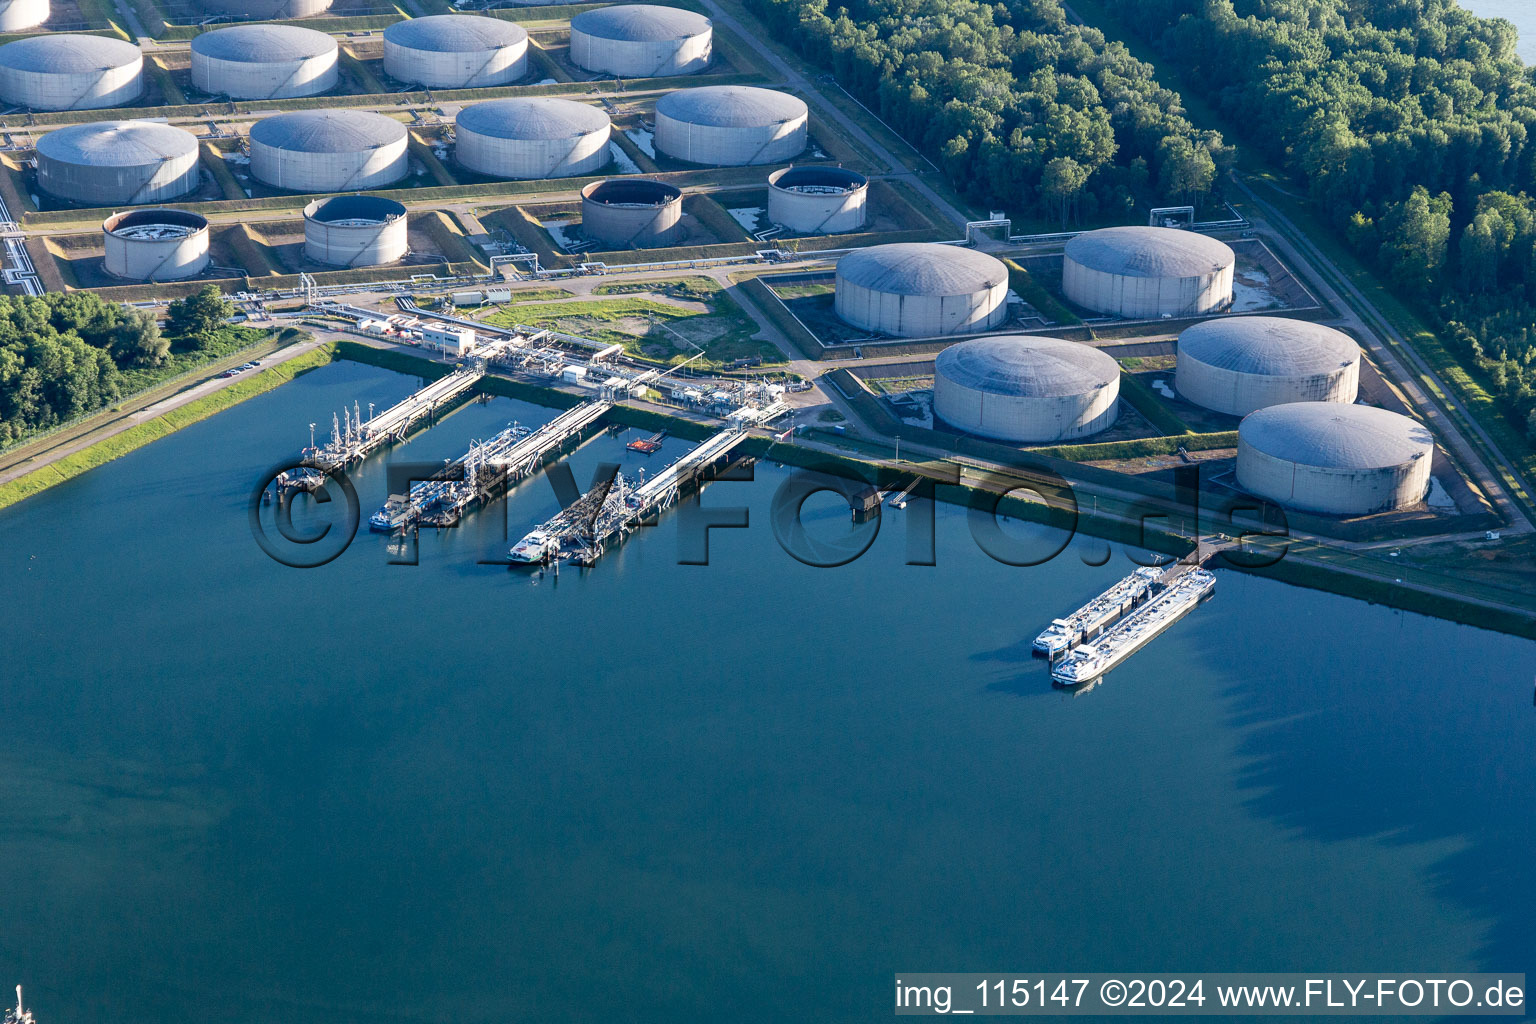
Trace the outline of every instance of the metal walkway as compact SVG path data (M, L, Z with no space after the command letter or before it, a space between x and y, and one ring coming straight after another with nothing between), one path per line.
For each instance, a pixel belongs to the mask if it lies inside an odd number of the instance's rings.
M484 376L483 363L462 369L430 383L394 406L363 421L359 409L344 410L340 421L333 415L331 439L321 447L313 444L303 452L305 463L322 472L333 472L360 461L388 442L402 440L412 424L467 392Z

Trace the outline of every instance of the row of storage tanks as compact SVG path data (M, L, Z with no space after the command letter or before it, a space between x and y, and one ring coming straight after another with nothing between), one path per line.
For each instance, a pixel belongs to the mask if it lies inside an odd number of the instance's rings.
M201 91L235 98L270 99L316 96L333 89L338 81L339 53L337 41L326 33L294 25L244 24L211 30L193 38L190 49L192 84ZM139 48L120 39L68 33L32 36L0 46L0 100L38 110L118 108L138 100L144 90L143 61ZM395 80L435 88L475 88L507 85L528 74L528 35L520 25L489 16L436 15L394 22L384 30L384 69ZM580 13L571 22L571 59L590 70L635 78L693 73L708 65L713 31L708 17L680 9L648 5L619 5ZM0 31L17 31L41 22L21 23L38 12L26 6L39 4L45 20L48 0L14 0L0 6ZM705 133L680 135L679 148L711 155L726 144ZM803 136L804 104L783 121L786 146L797 122Z

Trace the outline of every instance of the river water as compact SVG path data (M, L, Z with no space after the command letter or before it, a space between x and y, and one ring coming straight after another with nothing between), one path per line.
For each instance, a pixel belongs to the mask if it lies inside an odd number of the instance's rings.
M350 399L389 403L417 382L345 362L324 368L0 514L6 664L0 676L0 982L25 982L43 1024L151 1021L885 1020L893 972L929 970L1529 970L1536 961L1536 879L1529 866L1536 839L1536 643L1222 571L1215 597L1084 696L1055 692L1028 647L1034 632L1128 570L1124 558L1090 567L1091 541L1036 569L1006 567L977 550L959 510L940 508L936 567L905 566L904 513L892 513L868 554L839 569L812 569L783 553L767 512L788 471L760 463L754 481L713 484L704 505L750 507L750 528L712 531L708 566L678 566L680 515L671 513L591 570L542 579L476 560L505 549L481 516L461 530L423 535L418 566L387 565L386 539L366 534L323 569L291 570L263 556L249 533L245 500L264 470ZM432 463L511 421L542 422L550 411L503 399L467 406L390 456ZM529 481L506 504L513 538L558 506L547 482ZM600 460L624 458L622 437L603 435L571 460L583 486ZM807 506L812 533L832 539L847 519L823 496ZM356 476L365 515L387 493L380 459Z

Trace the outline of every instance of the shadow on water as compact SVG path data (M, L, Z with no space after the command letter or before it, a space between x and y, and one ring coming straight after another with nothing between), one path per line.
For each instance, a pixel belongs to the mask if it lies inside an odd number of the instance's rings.
M1298 590L1290 600L1296 617L1275 623L1268 640L1253 644L1250 625L1237 622L1249 589L1279 585L1223 573L1220 599L1199 613L1226 619L1207 634L1224 638L1200 653L1236 684L1223 691L1241 739L1236 753L1248 763L1238 777L1250 812L1318 841L1370 840L1388 845L1449 842L1453 849L1434 864L1427 880L1437 895L1462 905L1484 922L1488 931L1474 956L1485 971L1519 971L1536 961L1536 875L1530 868L1536 843L1536 714L1531 695L1536 653L1528 642L1393 610L1389 624L1360 601ZM1369 967L1441 969L1432 964Z

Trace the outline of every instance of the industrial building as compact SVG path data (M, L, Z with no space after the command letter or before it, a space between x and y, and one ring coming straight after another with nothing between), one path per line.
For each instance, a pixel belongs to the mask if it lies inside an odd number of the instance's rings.
M713 166L743 166L784 162L800 154L807 146L808 107L801 99L783 92L748 86L710 86L665 93L656 103L654 145L658 152L691 163Z
M1068 300L1087 310L1129 319L1203 315L1227 309L1232 302L1235 255L1227 244L1192 231L1159 227L1127 226L1102 229L1079 234L1066 243L1062 274L1062 290Z
M0 32L9 33L22 31L40 26L48 19L51 13L49 0L3 0L0 4Z
M570 22L570 57L575 64L589 71L629 78L660 77L694 73L706 68L712 52L712 23L708 17L679 8L642 4L619 4L578 13Z
M1009 442L1043 443L1074 439L1096 434L1112 425L1118 416L1119 366L1112 357L1087 345L1049 337L1021 336L994 336L961 342L942 351L936 359L933 405L934 418L967 433Z
M1338 330L1304 320L1264 316L1213 319L1190 327L1180 334L1177 347L1176 390L1184 399L1214 411L1240 416L1274 405L1302 402L1353 403L1357 397L1361 351L1352 338Z
M103 221L104 269L111 275L129 280L154 282L185 279L201 273L209 264L209 225L204 217L187 211L171 209L146 209L114 214Z
M309 259L332 266L353 267L375 266L394 262L404 257L408 250L408 219L406 207L401 203L381 197L364 195L344 195L313 201L304 208L304 252Z
M1429 486L1434 442L1430 431L1417 421L1380 408L1324 402L1305 402L1273 406L1252 413L1240 423L1236 471L1238 483L1250 493L1296 509L1342 515L1370 514L1410 506L1424 500Z
M997 258L969 249L933 243L898 243L855 250L840 258L836 266L835 311L844 322L871 332L903 337L929 337L990 330L1007 320L1008 271Z
M840 167L794 166L770 173L768 180L768 216L771 221L796 234L832 234L859 231L865 226L867 215L868 181L864 176Z
M205 93L227 95L233 98L270 99L319 95L337 86L339 49L336 40L323 32L295 26L264 24L223 27L199 35L191 41L191 79L195 88Z
M644 178L619 178L590 183L582 191L582 233L587 239L615 248L655 248L676 244L682 237L682 191L669 184Z
M462 109L456 116L456 160L465 168L491 177L513 179L537 179L594 174L612 160L609 148L611 125L608 115L600 108L568 99L541 97L517 97L477 103Z
M406 128L399 122L378 113L347 109L304 111L275 115L257 122L250 131L251 172L257 179L272 186L298 192L332 192L360 190L384 186L403 178L408 170Z
M141 49L125 40L100 36L72 34L49 34L26 37L0 46L0 99L10 105L48 111L112 108L129 105L144 93Z
M523 79L528 73L528 34L521 26L495 17L467 15L434 15L401 20L384 29L383 67L386 73L397 81L422 85L432 88L477 88L504 85Z
M331 6L331 0L200 0L200 4L206 12L216 15L227 15L241 17L256 21L278 21L300 19L324 14Z
M39 139L36 150L38 188L50 195L75 202L96 205L134 205L158 203L186 195L200 187L199 143L193 134L167 124L144 121L105 121L73 125L50 131Z

